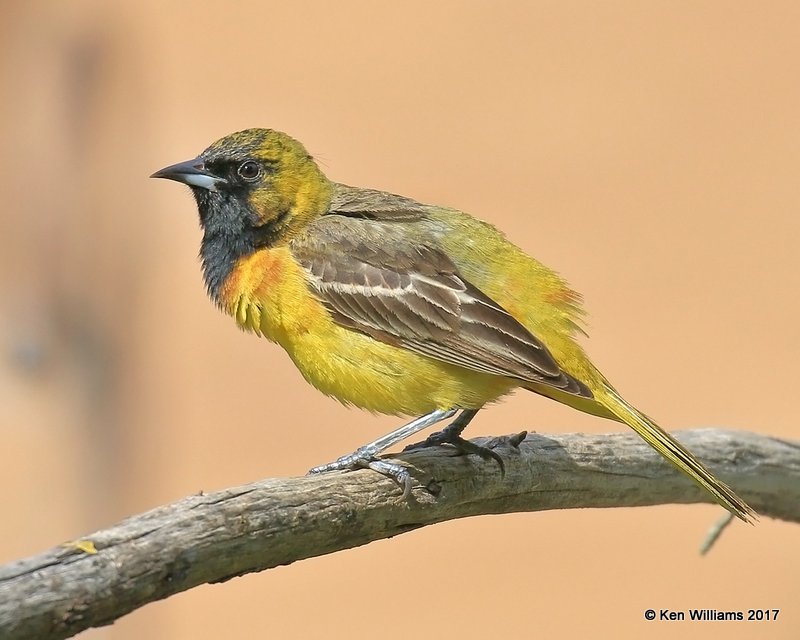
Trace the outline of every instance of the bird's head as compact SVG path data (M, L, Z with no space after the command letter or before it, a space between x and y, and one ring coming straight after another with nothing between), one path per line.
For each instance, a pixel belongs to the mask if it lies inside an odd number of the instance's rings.
M299 230L327 210L333 188L302 144L285 134L274 130L254 128L231 134L215 142L194 159L169 166L154 173L151 177L166 178L187 184L191 188L197 202L201 223L207 236L234 238L245 245L252 244L254 249L287 241Z

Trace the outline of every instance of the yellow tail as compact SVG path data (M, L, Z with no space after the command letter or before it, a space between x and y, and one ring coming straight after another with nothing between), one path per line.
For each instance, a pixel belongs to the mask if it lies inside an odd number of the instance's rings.
M728 486L713 476L691 453L669 434L647 417L625 401L616 391L609 387L605 387L602 392L596 394L596 400L623 422L632 428L651 446L679 469L684 472L715 497L718 503L743 521L752 523L756 517L754 510L748 505Z

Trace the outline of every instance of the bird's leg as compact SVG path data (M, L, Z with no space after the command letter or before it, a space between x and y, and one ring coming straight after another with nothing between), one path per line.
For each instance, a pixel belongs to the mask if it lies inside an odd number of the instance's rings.
M425 428L452 417L456 413L457 409L435 410L416 419L387 434L376 440L361 447L352 453L341 457L333 462L315 467L310 470L308 474L314 474L338 470L352 470L360 468L370 468L377 472L392 478L404 488L403 497L407 498L411 490L411 477L407 470L401 465L377 459L377 455L386 449Z
M434 433L429 436L423 444L429 446L447 443L454 444L453 439L460 443L468 441L462 439L461 434L480 410L478 409L465 409L446 427L442 430Z
M404 450L411 450L443 444L451 444L464 454L475 454L482 458L495 460L501 466L501 472L505 471L502 457L490 448L478 445L461 437L461 434L478 412L480 409L464 409L449 425L442 430L431 434L425 441L410 445Z

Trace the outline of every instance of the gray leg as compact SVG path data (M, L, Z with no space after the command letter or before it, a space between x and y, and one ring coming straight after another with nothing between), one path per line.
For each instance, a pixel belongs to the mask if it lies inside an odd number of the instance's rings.
M404 450L412 450L432 446L447 444L454 445L462 454L475 454L484 459L490 459L495 461L500 465L501 471L505 472L504 464L500 455L488 447L478 445L461 437L461 434L478 412L480 409L465 409L458 415L456 419L442 430L432 434L424 441L407 446Z
M361 468L370 468L377 472L395 479L404 489L403 498L407 497L411 490L411 478L406 469L400 465L376 459L379 453L425 428L452 417L457 412L457 408L447 410L435 410L409 423L370 443L361 447L352 453L341 457L333 462L312 468L308 473L315 474L338 470L351 470Z

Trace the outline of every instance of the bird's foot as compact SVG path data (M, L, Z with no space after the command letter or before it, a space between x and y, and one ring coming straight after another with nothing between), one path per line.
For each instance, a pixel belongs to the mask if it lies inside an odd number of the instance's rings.
M406 499L410 496L412 487L412 478L407 469L401 465L377 458L373 447L365 446L332 462L317 466L309 470L308 475L343 470L348 471L367 468L377 472L394 480L403 490L402 499Z
M465 455L472 454L477 455L485 460L493 460L499 464L502 474L505 474L505 466L502 457L492 447L499 445L500 441L492 441L492 446L485 446L479 445L462 437L461 433L466 425L460 425L457 421L452 423L440 431L433 433L424 441L407 446L404 451L416 450L432 446L447 444L454 446L460 453Z
M310 470L309 475L341 470L353 470L367 468L389 477L396 481L403 488L403 499L407 499L411 493L412 481L411 475L406 468L399 464L390 462L377 458L378 454L409 436L425 428L451 417L457 412L457 409L435 410L416 419L380 438L333 462L315 467Z

